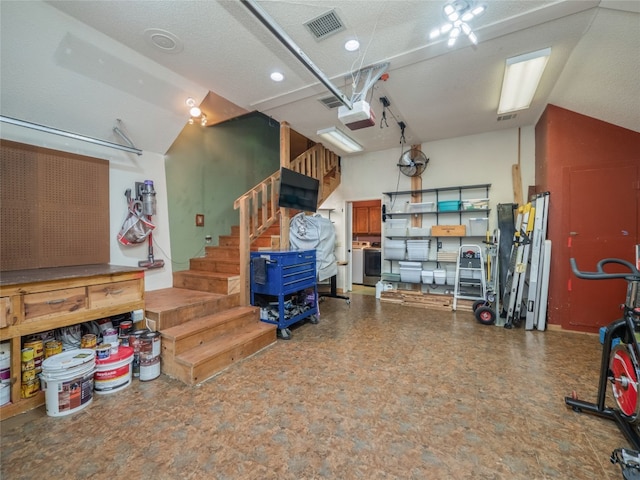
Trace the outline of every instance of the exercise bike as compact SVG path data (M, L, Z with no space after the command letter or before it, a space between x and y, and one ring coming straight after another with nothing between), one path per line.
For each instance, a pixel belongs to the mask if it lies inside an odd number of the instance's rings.
M575 259L571 258L570 263L573 272L578 278L592 280L625 279L628 284L625 304L622 307L624 316L605 327L598 391L597 403L586 402L578 399L575 392L570 396L565 397L565 403L577 412L591 413L614 421L635 450L640 450L640 437L638 429L640 422L640 397L638 393L640 374L640 347L635 333L640 331L640 271L631 263L624 260L612 258L603 259L597 262L597 272L583 272L578 270ZM617 264L628 268L628 273L609 273L604 271L604 267L609 264ZM617 407L615 408L605 406L607 385L610 384ZM612 348L612 340L620 338L620 343Z

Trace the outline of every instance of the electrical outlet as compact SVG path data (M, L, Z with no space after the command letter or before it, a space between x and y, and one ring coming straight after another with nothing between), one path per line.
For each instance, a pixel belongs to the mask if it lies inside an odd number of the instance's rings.
M206 234L205 239L206 244L210 244L212 241L212 237L211 235L207 235Z

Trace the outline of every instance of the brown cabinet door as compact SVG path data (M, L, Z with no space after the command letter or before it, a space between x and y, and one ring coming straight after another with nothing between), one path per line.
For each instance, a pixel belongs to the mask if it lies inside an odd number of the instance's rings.
M369 234L369 207L355 207L354 210L354 233L359 234Z
M369 207L369 234L381 234L381 206L375 207Z

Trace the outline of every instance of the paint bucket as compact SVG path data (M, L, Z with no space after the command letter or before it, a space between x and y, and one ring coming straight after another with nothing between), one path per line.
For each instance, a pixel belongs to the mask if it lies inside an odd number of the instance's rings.
M44 347L45 355L45 359L46 359L56 354L62 353L63 349L61 341L55 340L50 340L45 343Z
M58 354L44 360L42 366L43 370L40 377L45 395L46 412L50 416L63 416L81 410L93 402L93 376L96 368L95 351L91 349L75 349Z
M0 386L0 406L7 404L10 402L10 397L11 391L10 384L6 383L1 383Z
M24 363L30 361L32 361L34 357L34 353L33 348L23 348L21 351L21 361Z
M3 342L0 346L0 384L11 383L11 354L10 346L8 342Z
M119 348L117 353L113 354L107 359L100 359L96 360L96 369L94 377L94 389L97 394L107 394L114 393L123 389L130 385L132 380L132 372L133 352L133 348L124 346Z

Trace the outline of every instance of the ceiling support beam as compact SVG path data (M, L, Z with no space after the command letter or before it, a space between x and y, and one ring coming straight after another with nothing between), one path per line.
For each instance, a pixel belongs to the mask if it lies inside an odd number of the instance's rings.
M352 102L330 80L311 60L291 38L255 0L241 0L242 4L250 10L252 14L265 25L284 46L288 48L295 57L332 93L336 96L341 103L350 110L353 108Z

